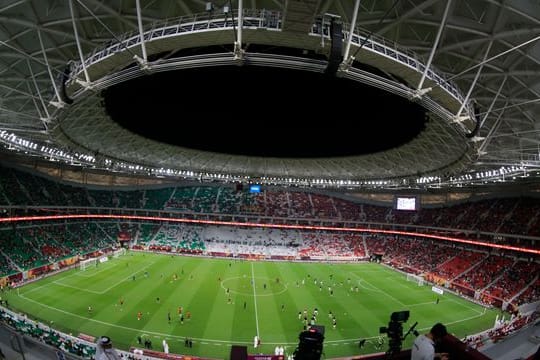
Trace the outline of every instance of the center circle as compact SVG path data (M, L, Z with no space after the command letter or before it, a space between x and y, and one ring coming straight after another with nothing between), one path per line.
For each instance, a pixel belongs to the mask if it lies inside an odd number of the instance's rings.
M221 283L221 287L227 292L227 291L231 294L250 296L273 296L281 294L287 290L287 285L279 278L258 277L242 276L237 277L232 277L224 279Z

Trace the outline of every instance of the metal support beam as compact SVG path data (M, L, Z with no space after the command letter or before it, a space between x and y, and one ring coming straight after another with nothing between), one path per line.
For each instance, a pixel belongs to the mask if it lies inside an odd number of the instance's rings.
M469 68L462 71L461 72L450 77L447 81L450 81L470 71L491 61L507 54L511 52L524 46L534 42L540 39L540 35L513 47L503 52L483 61L483 62L475 65Z
M40 119L42 122L45 129L46 131L48 127L47 124L50 120L50 115L48 111L47 107L41 95L41 93L37 83L34 76L29 60L27 60L27 65L34 85L42 106L45 113L45 117L41 117ZM39 110L38 113L40 113Z
M493 133L498 129L502 120L502 116L504 113L504 111L501 111L495 122L493 126L488 133L484 141L480 146L478 149L479 154L480 153L484 153L486 148L489 144L493 137ZM507 102L506 102L505 106L509 103Z
M349 54L353 36L355 27L356 27L357 15L359 10L360 0L356 0L353 12L353 14L350 28L346 46L343 59L343 63L348 63L349 59Z
M29 59L40 64L44 66L46 66L46 64L32 55L25 52L12 45L8 44L8 43L1 40L0 41L0 45L4 46L16 52L16 53L21 55L20 58L23 59ZM7 57L11 55L8 55L2 54L2 57ZM16 58L16 56L12 56L10 57ZM14 71L14 68L10 70ZM22 72L21 75L23 75Z
M243 0L239 0L238 3L238 28L237 37L234 46L234 59L239 60L243 59L244 53L243 55L242 44L243 18Z
M37 129L31 129L17 128L13 128L5 127L4 124L0 124L1 127L2 125L2 130L7 131L17 132L20 133L20 132L38 134L45 135L46 133L45 131Z
M0 112L4 112L13 114L19 116L25 117L33 120L37 119L35 115L33 115L17 111L16 111L3 107L0 106ZM38 109L38 113L41 118L41 114L39 110L36 106L36 109ZM35 100L33 96L32 98L34 100ZM4 130L4 128L1 129Z
M238 35L237 41L239 44L239 45L241 49L243 38L242 40L243 22L243 0L239 0L238 5Z
M142 54L142 62L143 66L147 64L147 54L145 44L144 35L144 31L142 23L142 17L140 4L140 0L136 0L137 19L138 21L138 28L140 36L140 42Z
M471 94L475 86L483 67L484 66L480 66L472 83L456 115L457 116L459 116L465 107L469 100ZM489 41L486 52L482 61L483 62L484 62L486 58L487 58L491 48L493 41Z
M508 105L507 106L508 101L505 105L505 106L492 110L494 111L499 111L509 109L514 107L518 107L520 106L538 102L540 102L540 98L535 98L537 99L533 99L521 102L516 104ZM482 115L486 113L484 113L479 114Z
M79 55L81 63L85 77L86 83L88 85L90 85L90 79L86 66L84 56L80 42L79 36L78 35L77 24L76 24L74 12L73 7L73 0L69 0L68 2L74 31L75 38Z
M443 30L445 26L450 7L452 0L447 0L447 2L441 22L437 33L436 38L431 51L429 57L426 67L423 73L420 81L417 87L417 90L421 90L423 86L428 71L430 67L440 40Z
M52 74L51 68L48 61L42 38L41 33L38 29L37 31L38 37L43 55L47 70L54 90L56 97L57 101L53 103L51 99L50 103L59 108L63 107L64 103L61 99L58 89L57 85Z
M481 129L491 111L500 94L505 83L508 77L509 76L505 76L495 96L488 109L484 114L484 116L480 123L480 127Z

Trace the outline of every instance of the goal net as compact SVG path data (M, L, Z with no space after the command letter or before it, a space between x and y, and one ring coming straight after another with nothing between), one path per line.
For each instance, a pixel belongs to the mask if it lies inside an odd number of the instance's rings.
M424 280L422 276L415 275L413 274L407 274L407 281L409 281L416 282L418 286L423 286L424 284Z
M126 253L126 249L124 248L120 248L122 249L114 250L112 254L113 258L117 258L122 255L125 255Z
M88 267L93 265L95 267L98 260L97 258L90 258L92 259L82 260L79 262L80 270L86 270Z

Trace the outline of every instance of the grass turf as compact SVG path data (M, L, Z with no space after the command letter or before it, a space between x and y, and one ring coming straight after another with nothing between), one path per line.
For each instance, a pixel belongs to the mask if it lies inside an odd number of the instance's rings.
M448 293L441 296L439 304L435 303L437 296L429 287L406 281L406 276L381 265L371 263L339 264L240 261L134 253L83 270L74 269L25 286L8 294L10 306L58 329L72 334L109 335L116 347L126 349L132 345L137 346L137 335L152 339L154 349L161 350L161 341L166 337L171 352L217 358L228 358L231 344L246 344L250 353L273 353L275 345L281 345L291 354L296 346L303 324L297 313L306 309L310 317L315 307L319 310L317 324L326 326L324 352L326 358L387 350L387 340L381 350L376 349L374 340L379 334L379 327L387 325L393 311L410 310L410 319L404 326L405 331L417 320L417 329L424 332L437 322L446 324L450 332L459 337L492 327L497 311L488 310ZM181 325L177 312L178 306L191 313L191 319L185 318ZM253 338L258 332L263 346L256 351L253 347ZM185 336L193 339L193 348L184 347ZM366 346L360 350L357 343L360 338L368 338ZM336 315L337 327L333 329L329 311ZM413 338L412 334L404 343L404 348L410 347ZM143 314L141 320L136 319L139 311ZM328 286L334 291L331 296Z

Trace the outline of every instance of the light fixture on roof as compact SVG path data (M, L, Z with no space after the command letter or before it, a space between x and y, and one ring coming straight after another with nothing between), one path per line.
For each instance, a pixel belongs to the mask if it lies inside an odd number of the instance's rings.
M470 116L466 115L465 116L461 116L457 115L459 116L455 116L452 121L455 123L460 123L462 122L470 119Z
M412 97L412 99L418 100L422 98L425 94L429 93L432 89L432 87L428 87L428 88L414 90Z
M75 82L80 85L84 88L88 90L91 90L93 88L93 84L92 86L91 82L85 81L78 78L77 79L76 77Z

